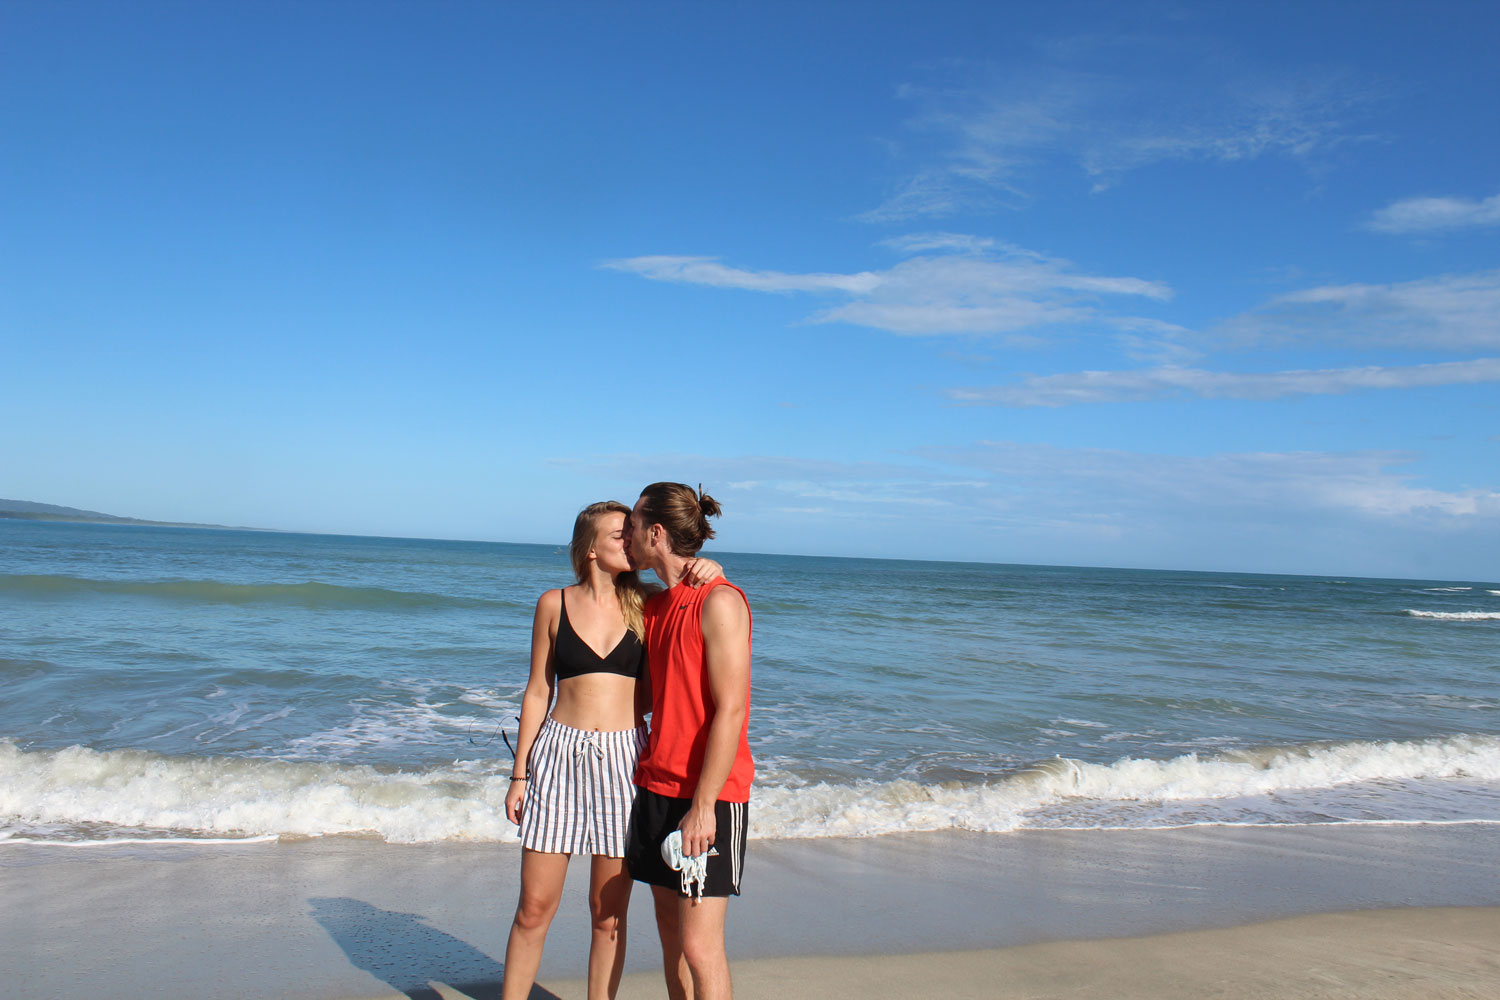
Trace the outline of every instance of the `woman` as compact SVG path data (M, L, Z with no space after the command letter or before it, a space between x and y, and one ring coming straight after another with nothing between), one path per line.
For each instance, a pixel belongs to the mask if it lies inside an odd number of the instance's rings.
M592 855L589 894L592 928L588 970L588 998L614 998L623 968L626 914L632 883L623 861L636 762L647 738L642 712L650 704L644 660L642 610L647 590L632 571L623 541L629 507L611 500L584 507L576 519L569 555L578 583L540 595L535 613L529 679L523 698L515 769L505 801L508 819L520 825L523 848L520 897L507 946L502 1000L524 1000L532 989L549 925L560 901L568 862L573 853ZM699 582L720 575L718 563L704 559L689 574Z

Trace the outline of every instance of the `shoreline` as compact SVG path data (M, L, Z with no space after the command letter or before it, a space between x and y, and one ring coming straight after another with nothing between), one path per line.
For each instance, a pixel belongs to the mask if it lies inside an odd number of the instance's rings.
M1241 954L1243 975L1258 983L1254 952L1279 921L1335 919L1324 952L1367 939L1342 918L1393 910L1391 941L1470 941L1457 961L1491 993L1500 980L1500 957L1473 944L1475 930L1500 943L1500 826L1479 824L1443 827L1215 828L1163 831L1032 831L1015 834L903 834L865 839L751 842L744 897L731 902L727 941L742 996L796 996L783 988L803 969L832 996L877 995L870 983L928 982L943 996L995 996L996 977L1046 984L1076 965L1106 975L1156 962L1181 944L1161 935L1223 934L1224 967ZM10 904L0 922L0 963L7 992L59 999L110 994L118 1000L166 996L347 1000L353 997L443 997L429 982L450 984L474 998L497 996L509 923L518 887L519 847L493 844L392 845L356 837L209 847L135 845L62 851L31 844L0 845L0 891ZM540 982L556 996L576 996L587 949L586 867L575 863L543 960ZM637 893L627 936L627 997L661 994L649 896ZM1344 978L1376 961L1377 952L1360 952ZM1481 992L1367 994L1371 996L1485 995ZM1427 966L1415 954L1404 981ZM1459 917L1420 916L1461 907ZM1457 921L1441 934L1432 920ZM1317 996L1366 995L1330 989Z

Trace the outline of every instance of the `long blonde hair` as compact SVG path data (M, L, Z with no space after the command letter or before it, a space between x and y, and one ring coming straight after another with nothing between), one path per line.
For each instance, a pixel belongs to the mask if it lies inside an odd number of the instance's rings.
M623 513L628 519L632 509L616 500L595 502L582 509L577 516L570 545L570 558L578 583L584 582L589 576L589 555L597 536L597 525L600 518L609 513ZM645 637L643 618L643 607L649 592L634 571L619 573L614 579L615 592L628 628L644 643Z

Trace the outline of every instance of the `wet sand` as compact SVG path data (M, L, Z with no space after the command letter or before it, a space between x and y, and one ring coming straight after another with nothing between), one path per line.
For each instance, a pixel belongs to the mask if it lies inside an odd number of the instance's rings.
M1009 996L1489 997L1500 993L1500 825L1214 828L1143 832L1032 832L1010 835L941 834L752 844L743 897L730 903L729 946L740 997ZM348 838L209 847L184 845L66 848L0 843L0 990L15 996L246 998L496 997L517 883L518 848L508 845L394 845ZM578 864L549 939L537 996L581 997L587 934L584 865ZM623 998L662 995L649 899L637 896Z

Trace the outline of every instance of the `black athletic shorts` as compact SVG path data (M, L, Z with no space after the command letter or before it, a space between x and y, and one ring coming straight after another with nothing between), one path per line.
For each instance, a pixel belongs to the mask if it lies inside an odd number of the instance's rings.
M632 810L626 847L626 864L631 877L635 880L669 888L685 896L681 889L681 873L669 867L660 855L661 844L668 834L677 829L691 806L691 799L667 797L638 787ZM741 875L743 870L748 819L748 804L719 801L715 804L716 831L714 844L708 860L707 879L701 895L723 897L740 894Z

